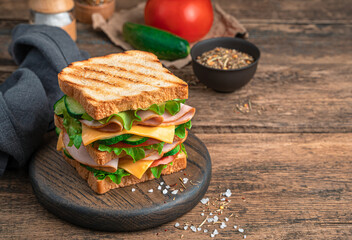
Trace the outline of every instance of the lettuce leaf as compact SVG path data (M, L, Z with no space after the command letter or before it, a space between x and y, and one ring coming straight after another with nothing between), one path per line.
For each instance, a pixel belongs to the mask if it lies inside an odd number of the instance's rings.
M148 149L153 149L157 150L160 155L162 153L163 145L166 143L162 142L161 142L153 145L141 147L125 148L120 148L108 146L103 144L99 144L98 150L101 151L106 151L110 153L113 151L116 155L119 155L124 151L126 155L127 155L131 156L134 162L139 160L145 158L145 150Z
M191 120L183 124L178 125L175 129L175 135L176 135L180 138L185 138L185 134L186 130L184 129L188 128L186 129L191 129L192 125Z
M183 143L179 146L181 146L181 151L185 153L186 157L188 157L186 150L186 149Z
M74 145L78 150L81 145L82 141L82 127L80 121L74 118L69 115L66 109L64 109L63 112L64 117L63 122L64 127L69 136L70 140L68 146L72 147L70 146Z
M137 113L140 110L147 111L145 110L150 110L154 112L159 115L163 115L166 109L171 115L175 115L176 114L180 111L181 107L181 103L185 103L185 99L174 99L158 105L159 104L153 104L147 108L143 109L131 110L121 112L116 114L111 114L113 115L98 121L102 124L105 124L111 120L114 117L118 118L118 119L122 124L125 129L130 130L132 126L134 121L141 121L140 115L139 117ZM86 113L81 117L87 120L93 120L93 118L88 115Z
M150 169L152 173L155 178L160 178L161 174L163 169L167 168L168 164L163 164L159 165L155 167L150 168ZM171 165L173 165L173 162L170 162L172 163L168 163Z
M121 182L122 177L131 175L123 169L117 169L117 171L113 173L107 172L100 170L95 169L91 167L81 164L81 166L84 166L87 170L91 171L98 180L103 180L107 177L109 177L114 183L118 184L122 183Z

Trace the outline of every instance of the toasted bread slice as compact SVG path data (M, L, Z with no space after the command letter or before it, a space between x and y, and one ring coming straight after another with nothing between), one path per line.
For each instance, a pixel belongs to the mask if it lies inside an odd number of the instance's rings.
M139 179L132 175L123 177L120 184L113 183L108 177L103 180L99 180L95 177L93 173L88 170L84 167L80 165L80 163L72 159L68 158L63 154L66 161L76 169L78 173L83 179L87 181L89 186L98 194L103 194L111 189L129 186L132 185L154 179L155 178L149 169L145 172L141 179ZM170 165L162 171L162 175L166 175L174 173L186 168L187 164L187 159L184 153L182 151L173 162L173 165Z
M100 57L91 58L87 60L75 62L62 70L58 75L59 86L65 94L76 99L83 106L87 113L95 119L99 120L109 116L114 113L141 108L146 108L153 104L158 104L169 100L178 99L188 99L188 84L171 73L168 69L164 68L156 56L151 53L134 50Z

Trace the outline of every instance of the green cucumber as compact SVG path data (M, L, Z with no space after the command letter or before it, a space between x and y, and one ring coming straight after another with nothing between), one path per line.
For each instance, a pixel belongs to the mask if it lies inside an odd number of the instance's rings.
M63 117L63 113L65 109L65 105L64 100L65 96L64 96L58 100L54 105L54 112L57 116L62 117Z
M163 155L163 157L172 156L176 154L180 151L180 145L177 146L177 147L168 152Z
M170 60L174 60L187 57L190 51L190 47L188 42L184 39L177 36L171 33L152 27L144 25L127 22L123 26L123 36L125 40L137 49L154 53L159 59Z
M98 140L98 143L105 145L112 145L124 140L125 140L133 136L132 134L125 134L117 136L107 139L104 139Z
M132 145L138 145L143 143L147 141L148 139L148 137L143 137L135 135L133 135L133 136L123 141L125 143Z
M85 113L85 110L80 103L79 103L74 99L66 95L64 97L64 101L67 111L71 117L78 119L81 119L83 114Z

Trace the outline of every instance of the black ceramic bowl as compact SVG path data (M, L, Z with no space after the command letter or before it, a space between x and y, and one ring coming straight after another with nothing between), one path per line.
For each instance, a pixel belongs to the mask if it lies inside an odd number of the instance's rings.
M232 92L242 87L248 83L253 76L256 70L260 56L260 52L258 48L253 44L245 40L237 38L225 37L218 38L214 38L201 41L194 45L191 50L192 64L194 72L198 79L207 86L219 92ZM222 47L231 49L235 49L242 52L246 53L252 56L255 61L251 64L245 67L238 69L228 70L224 70L216 69L205 66L201 64L196 61L197 57L201 55L207 51L212 50L217 47Z

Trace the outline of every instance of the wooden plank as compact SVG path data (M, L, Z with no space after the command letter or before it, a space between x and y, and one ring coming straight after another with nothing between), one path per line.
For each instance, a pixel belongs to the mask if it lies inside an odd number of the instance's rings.
M220 229L219 223L216 227L220 233L216 238L227 239L243 239L244 234L250 239L334 239L338 238L347 239L352 230L352 186L350 150L352 146L352 134L248 134L198 134L199 138L205 142L211 155L213 164L213 174L211 184L205 197L212 198L217 197L228 189L232 191L231 201L222 216L218 215L221 221L232 213L236 216L230 218L225 229ZM0 181L0 203L2 207L2 217L0 223L2 238L18 238L22 237L44 239L57 236L65 238L83 239L91 237L108 239L117 238L152 239L156 238L179 239L183 234L185 239L207 239L210 234L175 229L174 224L178 221L182 226L186 221L198 225L203 221L204 217L200 215L205 205L200 204L189 213L175 221L157 228L135 233L112 233L91 231L71 225L55 217L44 209L37 201L32 193L27 174L23 171L7 171ZM233 228L234 224L244 229L244 233L240 233ZM215 226L206 224L206 229L213 230Z
M301 20L311 20L315 19L336 21L337 20L351 20L350 13L352 10L351 4L343 0L316 0L307 2L303 0L292 0L282 1L278 0L274 1L266 0L253 0L249 2L237 0L216 0L215 3L218 3L229 12L235 16L240 20L249 19L272 20L283 21L300 19ZM29 16L29 12L28 5L26 0L2 0L0 3L0 19L17 19L28 20ZM116 10L134 7L137 4L145 0L119 0L116 4Z

